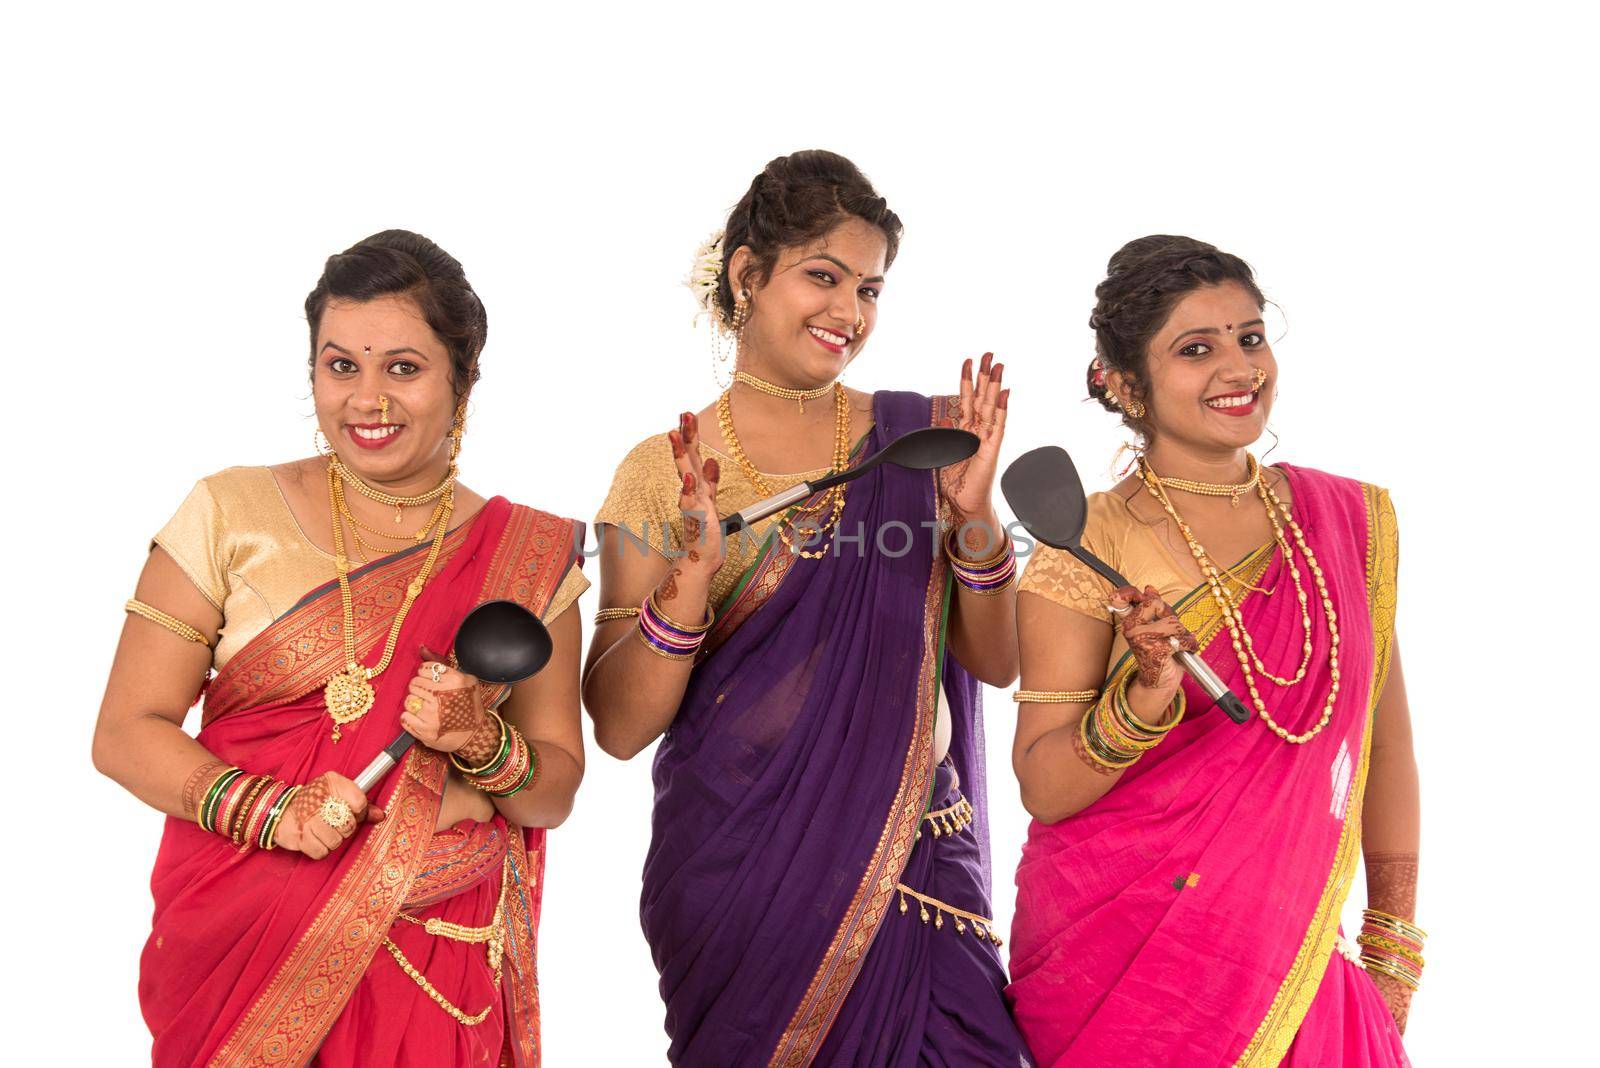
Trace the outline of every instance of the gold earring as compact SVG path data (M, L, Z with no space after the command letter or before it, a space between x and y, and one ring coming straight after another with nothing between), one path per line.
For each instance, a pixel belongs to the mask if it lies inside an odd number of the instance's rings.
M386 396L379 394L378 400L380 411L380 425L390 425L389 412L390 402Z
M459 456L461 449L461 440L464 435L467 401L463 399L456 410L449 435L450 441L450 461L453 466Z
M1125 412L1130 418L1139 419L1143 417L1146 411L1145 407L1139 400L1130 400L1124 407Z
M736 301L731 326L732 331L737 338L749 320L751 309L751 304L747 290L741 290L740 294Z
M325 436L319 427L314 430L313 439L314 451L319 455L325 457L331 457L335 455L330 443Z

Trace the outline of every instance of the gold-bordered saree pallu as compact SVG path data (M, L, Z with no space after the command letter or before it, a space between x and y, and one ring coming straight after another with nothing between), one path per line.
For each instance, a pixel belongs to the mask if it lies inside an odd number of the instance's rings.
M505 859L508 930L502 993L488 1020L469 1030L448 1016L380 950L385 937L409 938L422 929L394 922L402 906L422 895L431 911L469 925L487 925L500 892L501 865L489 864L477 886L455 886L439 901L438 862L461 834L485 845L485 829L458 827L436 839L435 830L447 769L444 757L417 745L373 793L387 813L323 861L283 850L244 852L189 821L168 818L153 876L154 924L141 960L140 1003L153 1035L156 1066L309 1064L335 1030L360 1032L340 1064L471 1064L485 1046L491 1063L538 1064L538 1014L535 949L543 859L543 831L526 832L496 816L493 827ZM496 498L446 538L435 571L405 620L390 668L375 679L376 703L335 745L321 690L342 661L342 603L336 581L315 590L232 658L209 688L199 741L222 761L299 784L331 770L352 778L398 735L400 705L420 662L420 646L447 650L466 612L485 599L513 599L539 615L578 556L579 524ZM377 562L351 574L359 659L371 665L424 555L415 550ZM489 1002L484 948L434 937L431 957L413 960L442 994L471 1014ZM368 981L386 984L381 1016L355 995Z
M1272 1065L1298 1062L1290 1047L1317 1050L1300 1063L1382 1065L1406 1063L1393 1022L1366 974L1332 951L1359 852L1361 814L1375 706L1385 684L1393 637L1397 544L1392 510L1382 489L1283 464L1293 492L1293 510L1323 569L1337 611L1341 691L1328 727L1304 745L1288 745L1254 717L1243 727L1226 719L1190 681L1185 684L1190 715L1093 805L1056 825L1033 824L1019 870L1010 989L1017 1021L1041 1065ZM1299 605L1281 556L1269 545L1241 563L1233 590L1263 663L1281 675L1300 662L1304 637ZM1329 689L1329 630L1312 591L1312 669L1298 687L1257 683L1276 720L1292 733L1304 733L1319 721ZM1203 645L1205 658L1236 693L1247 694L1229 633L1206 587L1183 598L1177 611ZM1126 656L1110 671L1109 686L1134 670Z
M948 570L932 528L939 514L936 475L885 466L851 485L832 549L821 559L798 558L774 537L723 605L654 763L653 836L644 871L641 920L660 974L672 1063L683 1065L915 1064L929 1020L928 998L913 999L913 1015L879 1011L928 981L924 949L931 929L898 913L896 889L916 846L915 834L934 780L931 752L941 674L952 711L952 759L981 818L983 785L976 682L943 654L943 629L950 596ZM862 455L943 415L944 400L882 391L874 396L875 424ZM987 996L1011 1044L1021 1045L1003 1005L997 957L987 992L955 973L944 979L973 1004ZM916 1027L903 1040L869 1052L861 1043L883 1033L887 1022ZM987 905L987 850L971 873L972 909ZM905 967L872 967L898 953ZM848 1052L830 1053L829 1043L851 1043Z

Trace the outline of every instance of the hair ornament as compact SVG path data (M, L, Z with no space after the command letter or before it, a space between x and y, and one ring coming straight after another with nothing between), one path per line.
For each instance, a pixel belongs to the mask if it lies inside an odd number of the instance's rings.
M693 264L684 282L701 308L701 313L707 315L714 326L722 326L723 317L717 305L717 294L723 266L724 254L723 246L724 232L718 229L696 251Z

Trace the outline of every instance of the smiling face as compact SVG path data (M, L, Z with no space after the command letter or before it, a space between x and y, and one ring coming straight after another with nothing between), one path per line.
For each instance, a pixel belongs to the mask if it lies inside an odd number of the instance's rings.
M1260 438L1269 418L1277 367L1266 337L1261 309L1246 288L1232 281L1193 290L1181 299L1147 346L1146 376L1150 386L1143 399L1153 439L1180 444L1203 453L1220 453L1246 448ZM1128 397L1126 380L1118 373L1112 373L1110 385L1119 397Z
M363 302L329 300L319 322L312 380L318 424L343 462L366 481L387 483L440 478L448 459L448 436L457 406L448 351L426 323L414 301L404 296L386 296Z
M861 219L851 218L808 245L780 250L769 280L750 286L751 312L740 338L740 367L748 372L796 388L812 388L835 380L861 350L876 324L888 246L884 232ZM755 261L748 247L738 249L730 262L730 279L738 279Z

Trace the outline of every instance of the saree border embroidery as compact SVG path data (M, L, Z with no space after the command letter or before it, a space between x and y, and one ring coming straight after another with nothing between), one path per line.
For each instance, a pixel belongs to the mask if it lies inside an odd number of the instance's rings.
M302 1063L322 1040L368 968L428 859L447 770L442 756L416 746L396 771L398 782L386 805L390 817L370 831L349 869L261 995L212 1060L214 1066ZM566 554L553 553L560 531L572 532L573 522L523 506L512 506L481 587L480 600L509 595L540 615L577 557L576 542L569 542ZM516 1042L524 1065L538 1064L538 1006L535 965L536 883L527 878L529 859L521 845L523 829L507 820L507 861L512 867L514 885L507 928L507 950L517 982L509 984L508 1019L516 1017L524 1034Z
M320 596L336 584L332 580L308 594L300 603L246 644L213 680L202 716L202 727L238 708L264 705L292 699L324 684L327 676L343 667L342 610L338 600ZM398 556L376 563L351 574L353 613L363 626L355 649L362 660L384 639L386 625L403 602L407 583L420 562L412 549ZM447 535L438 563L441 568L460 549L464 536L479 520L480 513Z
M769 1068L809 1065L833 1023L897 894L897 886L914 845L914 836L924 811L932 772L932 748L938 689L942 667L940 632L948 577L944 554L934 552L927 588L922 626L922 655L918 684L917 716L903 763L899 784L878 842L839 927L768 1063ZM933 397L930 425L938 425L950 398ZM935 508L940 504L938 474L930 471Z
M359 982L402 905L431 837L445 772L444 761L428 751L414 748L407 755L400 781L388 803L389 818L374 828L337 888L278 970L274 979L212 1059L213 1067L301 1063L310 1055Z
M1267 1013L1236 1062L1236 1066L1278 1064L1286 1054L1318 990L1336 941L1341 911L1349 892L1360 851L1361 826L1376 707L1386 681L1391 657L1397 590L1398 540L1392 507L1385 490L1363 483L1367 520L1366 572L1374 649L1374 665L1359 763L1355 773L1350 803L1330 874L1302 944Z

